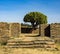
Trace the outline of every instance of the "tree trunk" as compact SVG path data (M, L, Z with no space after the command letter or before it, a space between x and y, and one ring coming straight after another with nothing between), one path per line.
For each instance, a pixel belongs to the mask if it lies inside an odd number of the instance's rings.
M32 24L32 28L35 29L35 27L34 23L30 23Z

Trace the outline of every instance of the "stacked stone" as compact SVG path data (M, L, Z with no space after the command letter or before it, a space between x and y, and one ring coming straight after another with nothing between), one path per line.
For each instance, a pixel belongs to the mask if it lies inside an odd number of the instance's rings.
M31 40L26 40L16 39L8 40L8 44L7 45L8 47L12 47L16 48L16 47L29 48L55 48L56 47L55 44L54 40L53 40L49 38L44 38L46 37L42 38L44 37L35 37L34 41L33 39ZM30 37L29 36L29 38L30 38Z
M6 37L9 37L9 24L5 22L0 22L0 42L3 43L1 42L6 42L8 38Z
M0 36L9 36L9 24L8 23L0 22Z
M15 37L19 37L19 36L21 32L21 25L18 23L10 23L10 36Z
M41 37L42 36L46 36L45 33L49 34L48 31L49 33L49 28L46 27L49 27L49 24L40 24L39 27Z
M52 38L53 38L58 41L60 40L60 23L54 23L56 24L51 24L50 26L50 30L51 34L50 34Z

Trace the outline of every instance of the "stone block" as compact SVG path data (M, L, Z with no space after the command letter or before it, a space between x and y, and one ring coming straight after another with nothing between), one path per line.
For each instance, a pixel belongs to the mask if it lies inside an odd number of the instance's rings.
M18 23L11 23L10 26L10 35L13 37L19 37L19 36L21 32L21 25Z

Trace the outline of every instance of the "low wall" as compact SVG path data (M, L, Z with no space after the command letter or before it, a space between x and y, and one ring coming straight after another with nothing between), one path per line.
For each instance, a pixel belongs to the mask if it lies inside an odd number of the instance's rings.
M41 36L47 36L53 38L54 38L54 39L59 41L60 39L60 23L57 23L53 24L42 24L40 25L40 29L32 30L32 28L27 28L29 29L26 28L28 30L24 30L25 28L23 30L24 32L28 33L32 32L31 33L35 34L39 34L40 33ZM12 23L0 22L0 38L5 36L12 37L19 37L22 32L20 31L22 31L21 26L21 24L17 23ZM40 31L41 32L39 32L39 31Z
M0 37L5 36L15 37L14 36L16 37L20 35L21 31L21 25L18 23L12 23L0 22Z
M50 29L51 35L50 33L52 39L53 37L54 39L59 41L60 39L60 23L54 23L56 24L52 24L50 25Z
M40 35L43 36L49 36L50 38L50 25L48 24L43 24L39 25L40 27L39 31L40 29Z
M19 36L21 32L21 25L18 23L10 23L10 36L12 36L19 37Z
M9 32L10 28L9 30L9 24L7 23L0 22L0 36L9 36Z

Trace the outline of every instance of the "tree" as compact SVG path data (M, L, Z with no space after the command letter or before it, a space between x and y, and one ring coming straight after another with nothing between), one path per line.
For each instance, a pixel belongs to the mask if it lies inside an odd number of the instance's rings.
M46 24L47 22L47 16L39 12L31 12L25 15L23 20L25 21L23 22L30 22L33 28L34 28L40 24Z

